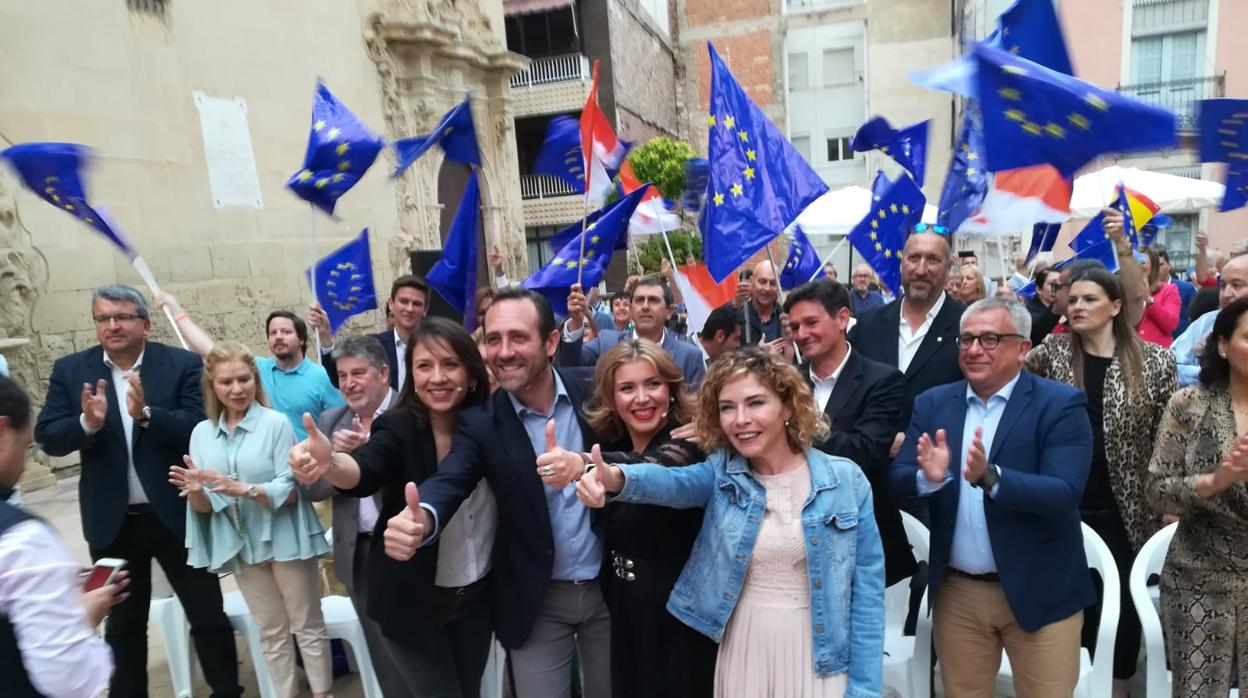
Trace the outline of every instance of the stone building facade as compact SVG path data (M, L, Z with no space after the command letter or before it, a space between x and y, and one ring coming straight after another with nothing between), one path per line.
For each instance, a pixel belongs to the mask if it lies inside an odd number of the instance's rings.
M334 219L315 212L283 187L287 178L300 167L306 143L312 92L318 77L366 123L390 140L426 131L469 90L482 150L483 235L487 244L500 246L513 277L525 272L523 219L513 134L514 104L509 81L528 61L506 49L500 0L304 0L293 2L126 0L46 0L0 6L0 144L40 141L77 142L93 147L98 156L86 179L91 199L109 211L149 264L157 280L214 336L238 339L264 354L263 319L273 308L303 309L311 298L302 274L312 261L368 227L379 294L384 296L394 275L409 271L412 251L441 248L442 209L455 206L459 192L440 191L441 152L430 153L395 183L388 179L394 160L388 151L339 203ZM55 358L95 344L89 304L90 288L109 283L142 284L127 260L97 234L19 187L16 177L0 172L0 339L29 338L30 344L6 352L17 377L40 402ZM243 157L240 171L254 170L257 187L254 205L216 205L196 95L240 101L251 146L251 164ZM167 321L153 318L153 339L174 343ZM380 325L380 312L357 318L360 329ZM48 469L35 467L30 478L46 480ZM73 465L73 457L52 466Z

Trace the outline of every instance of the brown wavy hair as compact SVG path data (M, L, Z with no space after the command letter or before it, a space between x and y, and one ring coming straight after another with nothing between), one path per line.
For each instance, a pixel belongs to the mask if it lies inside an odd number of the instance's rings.
M697 397L698 404L694 422L701 449L707 453L722 448L732 449L730 443L720 424L719 403L720 393L725 385L746 375L751 375L780 398L781 403L791 411L792 415L785 426L787 444L796 453L804 453L816 441L827 437L829 429L825 416L816 406L811 389L799 370L781 356L755 347L746 347L723 355L714 362L699 389Z
M666 422L663 426L673 427L692 422L695 404L694 398L686 388L682 371L666 351L658 344L646 339L632 339L620 342L599 359L595 374L593 394L585 405L584 414L593 429L604 441L615 442L627 435L627 430L614 405L615 374L620 366L639 360L649 362L656 370L662 380L668 384L671 400Z
M217 369L225 363L238 361L248 365L256 387L255 401L265 407L272 407L258 372L254 355L248 347L236 341L226 340L216 342L209 353L205 356L201 384L206 416L213 422L218 421L224 409L213 388L213 380Z

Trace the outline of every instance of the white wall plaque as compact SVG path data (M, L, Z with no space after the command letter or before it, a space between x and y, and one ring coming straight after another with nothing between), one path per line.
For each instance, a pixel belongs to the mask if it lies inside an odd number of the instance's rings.
M192 94L199 113L212 198L214 207L239 206L260 209L263 204L247 117L247 108L245 100L212 97L197 91Z

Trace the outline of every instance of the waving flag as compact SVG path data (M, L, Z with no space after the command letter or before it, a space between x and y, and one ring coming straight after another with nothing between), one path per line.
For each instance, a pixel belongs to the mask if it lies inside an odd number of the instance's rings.
M451 305L463 313L465 329L474 329L476 325L476 310L475 295L477 286L478 242L480 227L480 201L477 169L473 168L448 233L442 257L432 267L426 277L427 282Z
M619 238L625 236L629 220L645 192L646 188L642 187L633 193L614 202L594 222L587 222L584 234L585 243L582 247L582 234L578 233L566 243L549 263L522 282L521 286L540 293L548 298L557 313L567 314L567 295L572 285L578 282L578 277L584 289L598 284L604 275ZM584 248L584 256L579 255Z
M691 158L685 161L686 186L682 204L686 210L695 212L700 211L703 205L710 176L710 170L709 161L704 158Z
M543 143L534 164L533 171L538 174L547 174L557 177L574 188L577 192L585 193L585 176L583 155L581 151L580 126L577 120L569 116L556 116L549 122Z
M1060 232L1061 224L1053 223L1037 223L1033 227L1030 245L1025 261L1029 265L1039 252L1051 252Z
M587 200L593 208L600 207L611 191L612 185L608 169L617 169L626 154L626 148L617 138L605 114L601 111L597 99L599 63L596 59L593 65L591 90L579 119L582 155L585 169L585 189Z
M1104 213L1098 213L1069 244L1070 248L1075 251L1077 256L1083 259L1099 259L1111 271L1118 271L1118 259L1112 238L1104 226ZM1116 200L1110 205L1123 213L1123 232L1133 243L1138 240L1137 233L1125 187L1118 185L1116 192Z
M964 113L962 128L944 184L938 208L937 223L957 232L962 223L978 211L987 193L989 181L981 159L982 147L982 131L978 124L974 110L968 108Z
M637 178L629 161L626 157L620 166L619 179L621 193L627 196L643 186L648 187L631 218L628 233L635 235L648 235L659 234L679 229L681 224L680 218L672 211L670 205L655 186L641 183ZM627 249L627 237L622 241Z
M383 145L382 139L370 130L322 84L318 82L314 97L312 121L303 167L287 181L287 185L295 194L332 216L337 200L357 183L375 160Z
M81 173L91 156L91 151L84 146L66 143L27 143L12 146L0 152L0 159L8 160L16 170L25 185L49 204L73 216L103 235L132 260L138 254L128 241L113 226L103 213L92 206L87 199Z
M910 173L921 186L924 180L926 151L930 119L899 130L894 129L885 118L877 116L862 125L854 136L851 146L855 152L867 152L877 149L889 156Z
M1226 188L1219 211L1229 211L1248 205L1248 100L1236 99L1218 99L1198 101L1198 119L1200 160L1207 162L1228 162L1224 183Z
M478 144L472 117L469 96L445 114L433 132L429 134L401 139L394 143L398 164L391 178L397 178L412 164L431 148L436 145L442 148L447 160L480 167L481 161Z
M712 311L731 301L735 293L738 281L736 275L729 275L724 281L717 283L712 279L704 263L698 262L693 264L682 264L674 269L674 280L681 293L687 314L687 329L690 334L700 333Z
M1100 154L1172 147L1177 145L1177 120L1172 112L1097 86L996 49L980 45L975 50L978 72L979 93L985 137L985 160L989 170L998 171L1040 164L1051 164L1064 176L1070 176Z
M790 246L789 255L780 274L779 283L783 289L790 290L810 281L820 269L821 263L820 257L803 230L800 225L794 225Z
M1139 245L1141 249L1146 248L1152 245L1160 231L1165 229L1174 223L1173 219L1168 215L1157 213L1150 218L1147 222L1139 227Z
M829 188L780 132L745 93L710 43L711 81L708 151L711 173L706 194L712 199L704 206L700 220L707 266L716 282L721 281L790 225L802 210Z
M377 308L374 279L372 270L367 227L357 237L317 262L314 268L307 272L314 285L315 296L327 314L332 332L336 332L348 318L354 315Z
M873 186L873 207L848 235L848 240L868 262L891 292L898 293L901 287L900 264L906 240L913 225L922 214L926 201L922 193L912 179L903 176L893 183L882 173L878 173Z

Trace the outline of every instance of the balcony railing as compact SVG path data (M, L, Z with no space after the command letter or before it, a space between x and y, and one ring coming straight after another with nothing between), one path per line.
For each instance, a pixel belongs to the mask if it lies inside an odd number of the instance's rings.
M1180 129L1194 129L1196 125L1196 102L1204 99L1219 98L1225 96L1225 74L1212 76L1141 84L1119 86L1118 91L1135 97L1147 103L1168 109L1176 113Z
M585 56L580 54L568 54L557 56L533 59L529 67L513 76L509 81L512 88L530 87L572 81L588 82L591 76L589 59Z
M542 199L577 195L579 192L562 180L554 176L542 174L526 174L520 176L521 195L523 200Z

